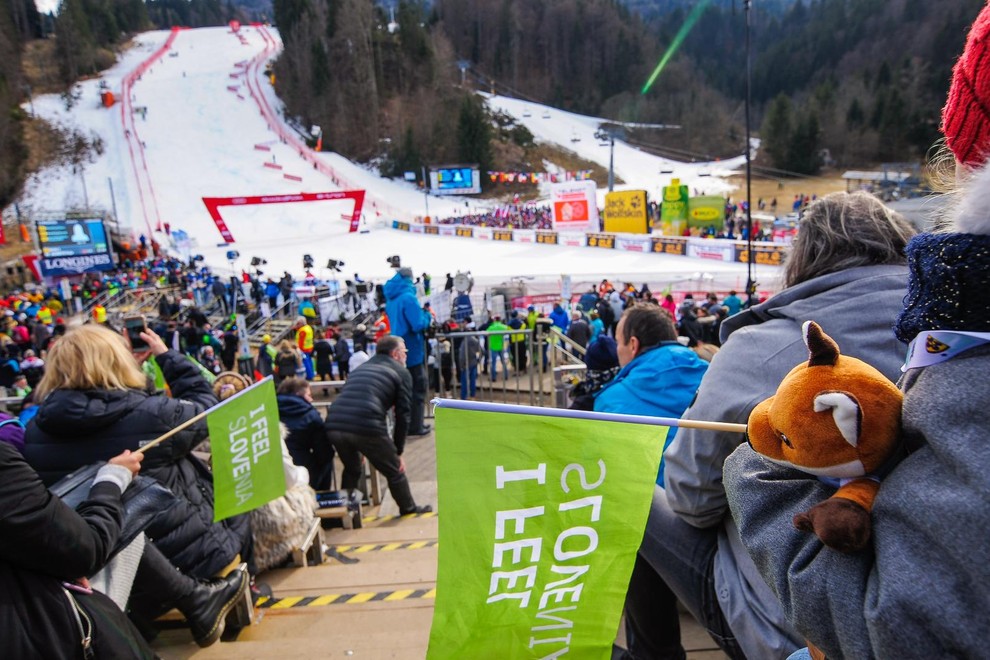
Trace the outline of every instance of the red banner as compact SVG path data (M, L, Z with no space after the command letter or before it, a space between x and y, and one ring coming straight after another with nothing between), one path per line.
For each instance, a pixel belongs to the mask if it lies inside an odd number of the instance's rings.
M233 243L234 239L220 212L220 207L303 202L326 201L349 199L354 200L354 209L350 217L350 232L357 232L365 197L365 190L355 190L353 191L339 191L319 193L302 193L278 195L239 197L206 197L202 198L204 204L226 243Z

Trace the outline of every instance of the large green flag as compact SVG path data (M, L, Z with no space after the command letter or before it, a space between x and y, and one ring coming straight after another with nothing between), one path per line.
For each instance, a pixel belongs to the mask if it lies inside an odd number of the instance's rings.
M462 659L608 658L617 631L627 586L648 515L666 427L620 422L446 408L436 409L436 438L440 542L437 592L428 659Z
M283 467L278 410L273 382L268 378L226 400L210 412L207 418L213 460L214 504L214 522L255 509L283 495L286 490Z

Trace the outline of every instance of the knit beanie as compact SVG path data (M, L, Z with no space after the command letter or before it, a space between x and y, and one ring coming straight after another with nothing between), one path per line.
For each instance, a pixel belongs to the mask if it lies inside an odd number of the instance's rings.
M910 342L922 332L936 330L990 332L990 214L987 209L990 192L990 164L986 164L974 172L959 203L953 210L947 232L919 234L911 240L906 248L909 270L908 291L904 301L904 307L895 324L895 333L901 341Z
M602 334L597 339L588 346L585 358L585 362L588 369L594 371L604 371L615 367L619 365L616 342L612 337Z
M987 42L990 31L990 3L981 12L970 30L964 51L954 67L951 85L947 101L942 114L942 130L946 137L947 145L958 161L971 167L981 164L990 153L990 52Z

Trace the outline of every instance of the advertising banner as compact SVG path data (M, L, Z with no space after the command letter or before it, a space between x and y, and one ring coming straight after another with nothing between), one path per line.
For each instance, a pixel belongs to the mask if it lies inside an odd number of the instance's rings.
M444 236L457 236L457 230L456 226L450 225L438 225L439 235Z
M582 247L586 245L587 238L587 234L583 232L558 232L558 244L573 247Z
M493 235L493 229L489 227L474 227L473 234L474 238L485 240L491 240Z
M663 188L663 199L661 209L661 227L663 234L670 236L677 236L682 235L687 224L688 212L689 190L686 185L680 185L680 179L673 179L671 185Z
M592 181L576 181L551 185L551 204L553 212L553 228L557 231L565 230L586 232L599 230L599 219L596 198L596 184Z
M587 246L592 247L596 247L608 249L614 249L615 245L615 234L593 233L586 236Z
M688 201L688 223L689 227L705 228L713 225L717 228L721 228L724 224L725 204L725 199L719 195L691 197Z
M536 233L536 242L543 244L551 244L555 245L559 242L558 238L558 234L556 232L538 231Z
M687 240L682 238L666 237L655 237L651 239L652 245L652 252L681 256L685 256L687 252Z
M536 234L535 230L518 229L513 232L515 241L522 243L532 243L536 242Z
M712 239L693 239L688 241L687 252L687 256L718 261L728 262L732 262L736 261L735 247L731 242Z
M360 219L365 197L365 190L352 190L315 193L304 193L277 195L230 197L203 197L202 200L210 216L214 221L225 243L233 243L234 239L230 230L220 212L220 207L292 203L339 200L344 199L352 200L354 204L353 211L350 216L350 232L357 232L359 227Z
M286 488L283 468L278 410L273 381L270 377L224 401L206 417L211 441L215 503L214 508L214 522L253 510L285 494Z
M608 232L644 234L649 232L648 224L647 194L645 190L632 190L634 191L611 192L606 194L604 213L604 230Z
M634 252L652 252L652 241L649 237L639 238L617 236L615 239L615 248L620 250Z
M609 659L627 588L648 515L666 427L583 418L577 419L486 411L524 407L473 404L478 410L445 408L445 401L436 410L436 440L440 537L436 602L427 658L503 658L526 659L566 657Z
M753 248L754 258L754 263L762 265L781 266L788 247L783 244L775 244L769 245L764 243L759 244L754 244ZM749 253L745 243L737 243L735 246L735 261L743 263L748 263L749 259Z
M109 242L102 219L96 218L37 221L37 230L41 254L38 263L43 277L51 277L80 274L86 272L111 270L115 267Z

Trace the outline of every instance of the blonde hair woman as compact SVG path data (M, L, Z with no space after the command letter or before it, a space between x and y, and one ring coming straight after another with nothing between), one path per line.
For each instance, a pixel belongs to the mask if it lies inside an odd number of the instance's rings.
M49 352L46 374L37 387L39 411L26 430L24 456L48 486L79 468L140 447L218 403L213 391L196 366L183 355L171 349L150 329L140 333L150 349L134 354L125 338L100 325L85 325L68 332ZM131 601L131 609L152 618L161 606L175 606L188 615L195 640L203 646L215 641L217 625L236 594L247 586L245 576L233 574L224 580L198 583L219 573L239 555L250 563L250 524L246 515L213 523L213 485L209 470L191 452L208 435L205 421L193 425L146 452L142 473L166 485L176 496L177 504L158 514L145 531L154 543L143 556ZM139 368L139 360L155 359L173 396L158 394Z

